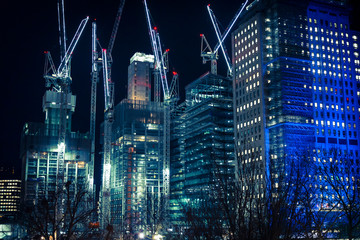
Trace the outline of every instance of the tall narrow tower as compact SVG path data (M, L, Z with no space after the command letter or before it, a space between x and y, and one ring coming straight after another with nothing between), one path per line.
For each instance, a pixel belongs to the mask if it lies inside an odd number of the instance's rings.
M142 53L136 53L130 60L128 84L128 98L121 101L114 109L113 137L112 135L113 146L111 166L111 219L114 227L116 237L126 237L143 231L144 233L149 234L157 232L164 219L165 210L164 209L164 175L165 171L164 166L164 151L166 142L164 136L164 107L163 103L151 101L151 96L150 92L151 88L150 75L154 59L153 55L146 55Z
M153 67L154 59L154 55L145 55L147 54L137 52L132 56L130 60L130 64L128 67L128 99L134 100L149 101L151 100L151 73L150 69Z

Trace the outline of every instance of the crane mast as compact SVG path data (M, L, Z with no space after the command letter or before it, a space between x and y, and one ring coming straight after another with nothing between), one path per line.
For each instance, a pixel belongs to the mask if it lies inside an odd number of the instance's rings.
M111 162L111 158L112 126L114 118L113 106L114 98L114 85L111 80L109 73L108 56L106 49L103 49L102 52L103 75L104 89L105 102L104 119L104 142L103 149L104 153L103 160L103 168L102 191L102 222L104 227L106 227L105 223L109 223L110 219L110 203L111 199L110 192L110 180Z
M96 114L97 88L97 84L99 80L98 63L97 40L96 29L97 27L95 21L92 24L92 61L91 84L91 92L90 115L90 135L91 141L90 164L89 163L88 177L89 191L93 196L94 192L94 174L95 152L95 146Z
M58 14L58 23L59 37L60 55L60 61L62 61L65 55L66 51L66 32L65 23L64 4L64 0L58 0L57 6Z
M162 87L164 96L164 100L168 100L170 96L169 94L169 90L166 73L166 63L165 65L164 60L163 53L161 47L161 43L159 34L157 31L157 27L153 27L150 20L150 15L146 0L144 0L145 10L147 22L152 49L154 55L155 61L154 71L158 73L154 75L159 77L159 81L157 82L161 82ZM156 78L155 81L157 80Z
M144 0L144 4L151 45L154 56L155 62L154 67L155 77L155 81L161 81L161 85L163 90L164 100L164 131L163 158L163 192L164 196L169 196L170 174L170 115L171 97L168 85L166 73L167 73L167 65L165 61L167 58L167 56L164 57L161 47L160 35L157 31L157 28L152 26L150 19L150 13L147 4L146 0ZM169 202L165 201L165 211L167 211ZM161 99L154 99L159 101ZM177 80L177 76L175 79Z
M206 38L204 34L200 34L201 40L201 54L200 54L203 59L203 64L204 64L208 61L212 62L211 63L211 73L216 75L217 73L217 62L218 56L217 52L214 52L211 47Z
M104 111L104 128L103 159L103 175L101 193L101 222L104 229L110 222L111 212L110 203L111 199L110 192L110 176L111 166L112 130L112 126L114 119L114 84L111 79L111 68L113 60L112 56L112 52L118 29L121 18L122 13L125 2L125 0L121 0L117 13L114 24L111 36L109 42L108 49L102 49L102 62L104 89L105 104Z

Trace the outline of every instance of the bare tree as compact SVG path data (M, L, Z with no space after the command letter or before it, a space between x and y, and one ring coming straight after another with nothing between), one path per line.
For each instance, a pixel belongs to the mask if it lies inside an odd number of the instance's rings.
M189 203L187 206L183 206L188 232L186 233L190 239L291 239L304 238L308 239L321 237L325 233L323 227L332 212L330 208L320 214L317 207L320 203L315 194L309 176L309 154L296 154L287 157L284 169L271 169L264 171L264 163L256 160L256 156L241 160L238 169L238 179L224 177L224 172L221 168L222 164L216 169L210 191L201 197L202 201Z
M68 181L63 188L58 190L55 192L49 192L47 197L44 197L37 202L37 204L25 207L25 212L22 219L25 227L31 237L39 236L45 238L46 240L55 239L56 233L60 228L63 236L57 236L57 239L82 239L88 235L92 229L88 227L91 221L91 217L96 210L93 206L90 196L82 184L73 184L72 182ZM56 217L57 204L59 203L58 196L63 196L63 213L61 218Z
M356 167L358 164L353 156L347 155L344 150L336 149L332 149L327 152L313 157L314 162L313 163L316 168L315 178L318 184L318 188L326 189L326 193L320 197L326 200L321 208L330 208L335 210L338 217L336 226L337 230L340 230L340 237L345 237L349 239L355 239L360 237L360 175L357 171Z

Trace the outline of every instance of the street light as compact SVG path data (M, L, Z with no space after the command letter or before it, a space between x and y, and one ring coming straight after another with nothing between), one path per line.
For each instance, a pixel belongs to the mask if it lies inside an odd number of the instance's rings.
M139 239L144 239L145 238L145 234L142 232L141 231L138 235Z

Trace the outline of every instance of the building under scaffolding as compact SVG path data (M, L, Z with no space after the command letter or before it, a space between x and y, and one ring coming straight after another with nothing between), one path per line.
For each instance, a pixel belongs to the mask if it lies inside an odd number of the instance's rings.
M120 231L114 234L124 234L133 236L141 232L155 234L163 223L165 213L165 200L163 191L164 177L163 161L165 156L164 117L164 107L163 103L155 102L150 101L150 89L151 91L150 78L151 69L153 62L153 56L136 53L131 59L129 69L129 83L128 98L120 102L115 108L115 120L113 124L113 146L111 168L111 219L115 228Z
M215 199L220 197L211 198L216 191L214 187L224 181L229 181L229 184L234 178L234 158L232 98L232 82L227 78L209 73L207 73L191 83L186 88L186 102L179 106L177 111L173 112L172 136L171 147L172 151L171 160L171 178L170 182L171 190L171 216L173 225L181 227L184 220L184 206L191 204L199 204L210 199Z
M21 143L22 174L23 193L22 200L26 204L35 205L44 198L51 197L56 191L57 171L58 139L59 129L60 93L52 91L46 91L43 100L43 110L46 114L44 123L26 123L23 128ZM71 132L71 117L75 109L76 96L69 94L68 96L66 112L67 114L66 143L66 147L64 167L65 182L70 181L79 186L87 181L88 166L90 150L90 142L88 134L84 134L76 132Z

